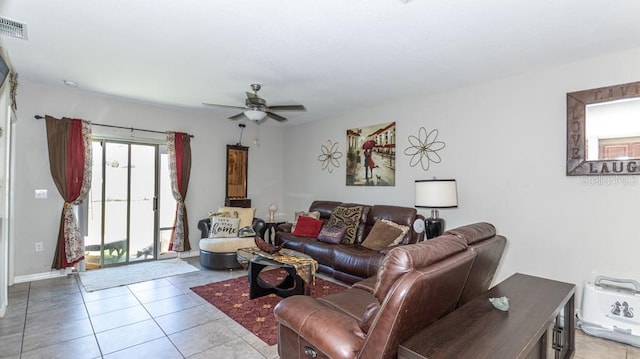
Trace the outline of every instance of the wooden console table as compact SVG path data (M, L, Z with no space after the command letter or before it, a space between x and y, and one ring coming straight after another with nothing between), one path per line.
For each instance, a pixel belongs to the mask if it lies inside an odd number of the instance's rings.
M398 359L482 358L503 359L526 358L572 358L575 350L575 337L574 303L575 285L521 274L515 274L503 282L413 336L399 346ZM510 308L507 313L494 308L487 298L504 296L509 298Z

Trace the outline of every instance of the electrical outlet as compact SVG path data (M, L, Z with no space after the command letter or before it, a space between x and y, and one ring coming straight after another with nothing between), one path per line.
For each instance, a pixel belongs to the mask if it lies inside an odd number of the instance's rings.
M36 242L35 245L35 251L38 252L42 252L44 249L43 242Z
M36 189L35 192L35 198L38 199L47 199L48 197L48 190L46 189Z

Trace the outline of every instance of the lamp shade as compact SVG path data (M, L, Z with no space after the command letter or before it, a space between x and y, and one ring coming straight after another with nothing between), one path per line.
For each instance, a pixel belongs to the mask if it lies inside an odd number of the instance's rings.
M266 117L266 113L262 111L258 110L246 110L245 112L244 110L244 115L248 118L253 121L259 121L265 118Z
M415 180L415 207L424 208L455 208L458 204L456 179L434 179L430 180Z

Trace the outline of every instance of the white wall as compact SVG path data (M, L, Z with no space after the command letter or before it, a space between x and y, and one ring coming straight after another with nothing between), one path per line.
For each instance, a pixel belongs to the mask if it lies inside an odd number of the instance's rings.
M9 277L8 270L9 248L8 242L10 210L10 196L8 183L11 173L9 169L10 164L11 144L11 126L9 96L9 81L5 81L8 83L1 87L0 96L0 127L3 132L0 136L0 236L0 318L5 315L8 304L8 291Z
M192 112L130 102L64 87L53 87L22 80L18 92L18 112L16 148L16 173L15 238L15 277L49 272L55 249L59 220L63 202L56 190L49 171L45 124L43 120L34 120L34 115L51 115L58 118L69 117L85 119L96 123L126 126L163 131L169 130L187 132L196 135L192 142L192 169L186 201L188 210L191 247L197 250L199 237L197 221L225 202L226 145L238 143L240 131L237 123L206 112ZM248 123L244 132L242 145L250 146L248 196L257 210L257 216L267 217L269 202L282 203L282 161L283 143L282 132L280 128L263 125L258 129L256 124ZM49 199L34 199L34 189L48 189ZM34 246L37 241L44 241L44 252L35 252ZM258 134L260 138L259 146L253 145L252 140ZM121 135L130 136L129 131L120 131ZM93 127L103 132L105 128ZM135 135L144 136L140 131Z
M375 108L354 109L353 113L331 120L286 128L286 147L297 149L285 153L285 212L307 208L313 199L326 199L373 204L390 204L413 206L414 180L436 177L458 179L459 208L440 211L450 228L478 221L491 221L508 240L508 246L496 279L501 281L516 271L578 284L578 302L582 283L600 274L640 280L637 263L640 246L636 222L640 211L640 179L636 177L613 177L587 178L566 176L566 92L640 80L640 49L546 69L450 92L416 98ZM321 146L328 139L340 142L341 152L345 152L346 129L396 120L397 136L396 187L346 187L344 164L332 174L322 170L317 160ZM408 135L417 135L420 126L439 130L438 139L447 144L440 153L443 160L425 172L419 167L409 167L409 158L402 153L408 146Z
M449 228L477 221L490 221L508 238L508 246L497 277L500 281L516 271L579 284L600 274L640 280L636 263L640 247L635 222L640 209L640 178L635 177L565 177L566 129L566 92L640 80L640 48L630 51L551 68L441 94L425 96L374 108L356 109L350 114L330 120L285 128L260 127L260 146L250 146L249 193L260 215L266 217L268 203L278 202L280 212L290 216L296 210L307 208L314 198L413 206L413 180L435 177L456 177L459 187L459 208L440 211ZM191 219L191 233L197 233L196 220L224 200L224 149L226 144L237 142L239 132L236 123L201 114L132 103L66 88L48 87L22 80L18 93L16 191L15 274L23 275L48 271L52 260L62 200L58 199L49 173L44 123L32 118L36 114L85 118L95 122L162 130L178 130L196 134L192 143L194 163L187 202ZM322 170L317 158L327 139L340 142L340 151L345 152L346 129L396 120L397 136L396 187L346 187L345 182L345 162L331 174ZM419 167L410 167L408 157L403 154L409 135L416 135L420 126L439 129L438 139L447 144L440 153L444 161L425 172ZM32 195L35 188L49 188L50 199L36 201ZM256 132L256 125L248 124L243 143L248 144ZM45 241L45 251L39 254L34 251L35 241ZM197 246L195 234L190 243Z

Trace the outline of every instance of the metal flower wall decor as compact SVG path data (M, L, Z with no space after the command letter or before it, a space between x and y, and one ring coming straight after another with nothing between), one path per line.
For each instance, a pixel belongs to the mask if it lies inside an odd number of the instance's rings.
M441 157L437 152L441 150L445 147L445 143L441 141L437 141L438 132L437 128L432 130L427 134L426 128L421 127L417 137L412 135L407 138L411 146L404 150L405 155L410 156L410 166L415 168L419 163L425 172L430 168L430 163L441 163Z
M318 156L318 161L321 161L322 170L326 170L330 173L332 173L334 168L339 168L340 164L338 160L344 155L339 150L339 146L338 142L332 143L332 140L327 140L327 144L321 146L321 155Z

